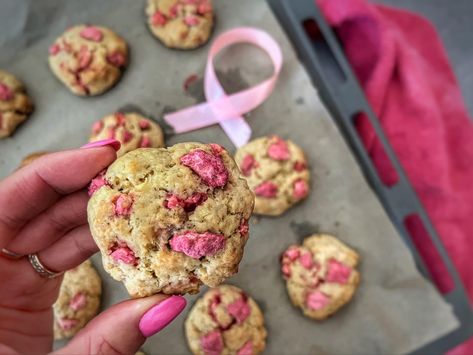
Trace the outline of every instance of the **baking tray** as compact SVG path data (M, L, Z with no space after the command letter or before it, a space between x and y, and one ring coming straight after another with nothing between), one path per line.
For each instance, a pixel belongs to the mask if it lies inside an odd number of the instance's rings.
M413 214L419 216L447 270L453 282L453 287L442 296L451 304L460 323L458 328L442 337L413 351L412 354L442 353L473 336L473 311L459 275L398 160L364 94L337 39L314 0L267 0L276 16L285 30L325 104L355 155L368 182L379 198L392 222L411 251L420 270L425 276L432 278L421 255L414 244L404 222L407 217ZM382 182L355 128L354 117L361 112L366 114L399 178L395 184L387 186ZM307 33L306 21L315 21L318 34L314 36Z

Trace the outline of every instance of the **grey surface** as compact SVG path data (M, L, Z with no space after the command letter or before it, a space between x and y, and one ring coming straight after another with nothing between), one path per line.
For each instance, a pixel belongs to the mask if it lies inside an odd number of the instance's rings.
M348 353L353 354L380 353L402 353L413 349L442 335L457 326L451 310L434 289L417 271L411 256L364 179L345 143L321 103L305 72L296 59L289 43L264 1L248 0L216 0L218 19L216 34L234 26L253 25L266 29L281 44L285 61L279 82L273 94L265 104L251 113L248 120L254 131L254 137L275 133L298 142L307 153L312 170L312 193L309 199L279 218L265 218L251 219L251 234L239 272L230 282L244 288L262 307L268 327L269 334L266 354ZM143 23L143 2L119 0L56 1L57 7L52 7L53 1L40 2L32 0L35 5L50 6L49 21L41 20L34 31L26 30L33 39L26 41L22 35L24 50L16 52L10 47L1 47L0 63L24 79L37 105L36 113L12 138L0 141L0 176L4 176L14 169L25 154L37 150L52 150L79 146L85 143L93 121L127 104L135 105L159 119L163 111L192 104L200 95L198 87L193 87L192 96L183 95L181 85L188 75L203 72L208 46L192 52L171 51L161 46L150 36ZM362 257L362 284L352 303L332 318L322 323L317 323L306 318L290 304L279 271L279 255L289 244L299 242L306 236L317 231L332 233L358 250ZM70 94L49 72L46 62L47 47L69 25L86 21L112 27L131 44L132 62L123 79L112 91L100 97L81 99ZM218 58L217 64L224 82L234 89L245 83L252 84L268 75L270 68L268 61L257 49L247 46L238 46L228 50ZM148 354L188 354L183 332L184 313L166 330L148 340L144 348ZM170 137L168 144L190 140L213 141L233 149L219 127L211 127L194 132ZM99 268L104 280L104 308L127 297L124 287L110 278ZM100 265L100 258L95 256L95 265ZM0 33L5 33L0 20Z
M416 12L430 20L436 28L441 38L446 49L454 71L459 82L464 99L470 114L470 118L472 118L473 108L473 72L471 69L473 58L473 44L472 40L473 28L473 23L472 19L473 11L473 0L456 0L452 1L442 0L376 0L374 1L383 4L397 7Z

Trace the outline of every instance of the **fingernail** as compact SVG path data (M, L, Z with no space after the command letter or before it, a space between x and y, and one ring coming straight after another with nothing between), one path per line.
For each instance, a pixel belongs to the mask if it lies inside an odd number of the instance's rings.
M142 334L146 337L148 337L157 333L164 328L178 316L186 306L187 303L184 297L178 296L172 296L148 310L141 319L139 324L139 328Z
M81 149L100 147L109 145L116 151L120 150L121 144L118 140L112 139L103 139L105 140L101 140L89 143L81 147Z

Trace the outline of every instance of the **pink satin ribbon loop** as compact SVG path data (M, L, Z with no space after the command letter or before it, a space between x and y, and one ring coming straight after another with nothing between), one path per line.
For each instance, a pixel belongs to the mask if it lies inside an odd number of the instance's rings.
M282 55L279 45L269 34L259 29L246 27L241 27L230 30L220 35L213 43L210 49L205 72L204 89L207 101L185 109L164 115L164 120L174 128L177 133L186 132L219 123L233 143L238 147L247 143L251 136L251 128L242 116L254 109L265 101L271 93L275 85L282 66ZM236 43L249 43L261 48L267 53L273 63L274 71L271 77L252 87L233 94L227 95L218 80L213 63L215 56L223 49Z

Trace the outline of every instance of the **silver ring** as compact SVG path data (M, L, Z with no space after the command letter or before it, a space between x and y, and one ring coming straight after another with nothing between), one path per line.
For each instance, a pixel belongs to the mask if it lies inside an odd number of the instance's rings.
M2 248L1 251L2 254L7 257L11 259L19 259L23 257L25 255L15 253L10 251L5 248Z
M51 279L61 276L64 272L55 272L50 270L43 265L39 259L37 254L30 254L29 256L28 254L28 259L31 264L33 268L41 277Z

